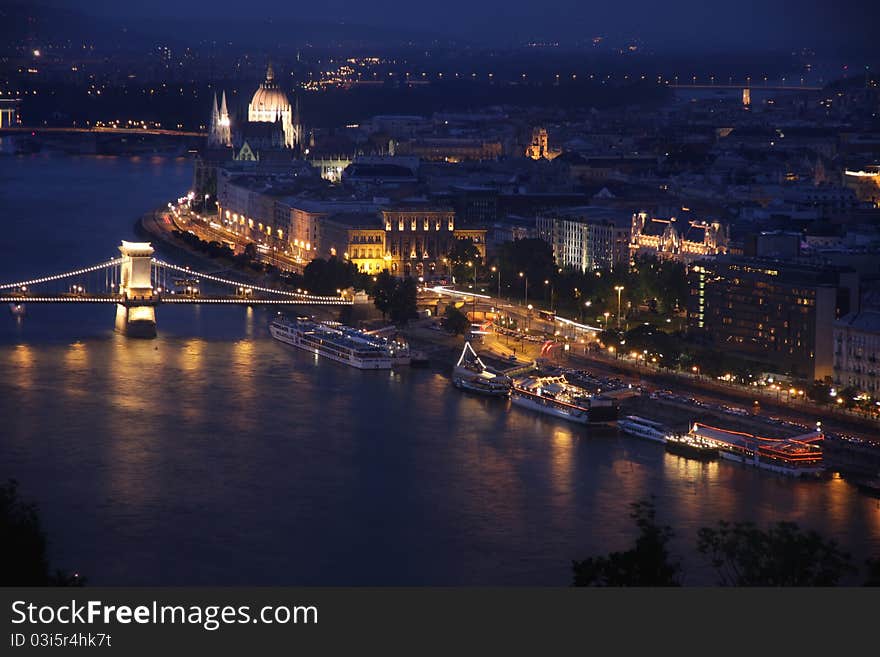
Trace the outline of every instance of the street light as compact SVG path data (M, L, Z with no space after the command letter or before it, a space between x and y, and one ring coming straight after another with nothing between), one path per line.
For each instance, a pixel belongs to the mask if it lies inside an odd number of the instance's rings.
M584 303L584 307L588 309L589 308L591 307L592 303L589 299ZM586 311L582 311L581 317L583 322L584 316Z
M491 270L493 273L497 272L498 289L498 293L497 295L500 301L501 295L501 272L500 267L492 266Z
M524 294L524 305L528 304L527 298L528 300L528 277L523 273L525 272L519 272L519 276L524 279L525 283Z
M621 315L621 294L625 286L619 285L614 287L615 291L617 291L618 297L618 305L617 324L617 328L620 329Z
M549 285L550 287L550 310L552 313L553 309L554 285L547 279L546 278L544 282L545 286Z
M605 320L605 328L607 331L608 327L608 323L610 315L610 312L607 312L607 311L603 313Z

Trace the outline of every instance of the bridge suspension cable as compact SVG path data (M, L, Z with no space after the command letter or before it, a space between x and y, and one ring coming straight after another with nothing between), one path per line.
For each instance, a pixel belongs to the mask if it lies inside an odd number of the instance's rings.
M331 301L337 302L342 301L342 297L332 296L320 296L274 289L249 284L222 278L208 274L201 273L187 268L171 264L157 259L153 259L154 264L194 276L223 284L239 287L245 287L252 290L273 294L298 298L305 300L309 300L322 301L326 302Z
M88 267L72 271L19 282L0 285L0 289L20 288L60 280L66 278L78 276L117 266L122 262L122 258L115 258L106 262Z

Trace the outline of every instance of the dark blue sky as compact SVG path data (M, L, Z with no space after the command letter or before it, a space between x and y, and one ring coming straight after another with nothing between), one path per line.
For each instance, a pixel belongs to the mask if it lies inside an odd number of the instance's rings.
M116 0L54 0L60 4L83 9L89 13L132 18L139 16L197 18L202 16L227 17L232 19L293 18L318 22L343 22L415 30L490 42L560 39L569 42L605 33L616 38L641 37L658 50L677 50L694 46L736 50L761 50L798 47L816 47L827 49L871 48L876 39L880 0L808 0L794 3L790 0L507 0L316 0L309 2L298 0L248 2L243 0L156 0L136 4Z

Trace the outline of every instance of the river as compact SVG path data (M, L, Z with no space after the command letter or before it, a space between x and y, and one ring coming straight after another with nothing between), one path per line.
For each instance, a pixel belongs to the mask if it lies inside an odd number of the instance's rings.
M787 518L836 539L860 561L880 551L880 505L843 481L799 482L723 462L703 464L666 454L661 446L567 424L456 391L440 369L363 372L309 356L268 337L269 311L211 307L159 307L159 338L152 341L129 340L113 332L113 307L31 307L21 322L3 309L0 325L0 479L17 478L23 496L39 503L54 567L80 571L95 585L568 585L571 560L629 547L635 534L628 504L654 495L660 520L676 529L673 551L683 558L687 583L712 583L713 575L694 549L697 529L721 519L770 522ZM0 156L0 200L3 210L0 274L3 283L92 263L114 256L120 239L134 239L132 224L140 214L187 191L193 163L183 158Z

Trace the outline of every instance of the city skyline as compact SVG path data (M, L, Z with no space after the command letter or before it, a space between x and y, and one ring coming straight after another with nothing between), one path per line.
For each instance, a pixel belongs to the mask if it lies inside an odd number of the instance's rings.
M193 0L134 6L102 0L46 0L49 4L0 4L11 37L0 45L0 173L3 215L0 269L0 526L18 538L0 541L0 585L408 587L539 586L832 586L880 582L880 54L870 34L876 8L847 3L629 3L515 0L421 5L394 0L304 5Z
M513 46L531 42L588 46L594 37L606 37L614 45L637 44L652 52L671 53L694 51L731 52L764 52L807 48L846 53L870 52L878 9L870 3L849 1L843 4L822 2L799 3L796 10L782 0L723 3L677 0L660 4L646 0L633 0L625 5L569 0L551 0L538 8L522 0L489 0L477 3L454 0L441 6L417 5L401 0L385 0L367 5L343 0L319 5L291 5L287 3L263 3L259 14L231 0L186 0L174 3L164 0L142 7L103 0L71 0L55 5L81 10L93 16L127 20L132 25L156 30L168 22L158 17L172 15L200 39L210 35L199 27L226 23L221 38L234 39L247 34L252 40L260 29L283 39L308 43L310 35L273 32L273 22L294 27L297 20L305 27L350 25L366 39L372 29L389 36L397 30L405 41L408 35L424 39L463 39L473 45Z

